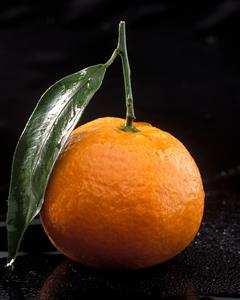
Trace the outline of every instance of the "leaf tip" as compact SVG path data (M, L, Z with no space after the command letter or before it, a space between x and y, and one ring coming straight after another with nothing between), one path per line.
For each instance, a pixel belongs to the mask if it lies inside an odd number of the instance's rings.
M13 257L12 259L8 260L7 265L6 263L6 267L11 268L13 268L13 264L15 260Z

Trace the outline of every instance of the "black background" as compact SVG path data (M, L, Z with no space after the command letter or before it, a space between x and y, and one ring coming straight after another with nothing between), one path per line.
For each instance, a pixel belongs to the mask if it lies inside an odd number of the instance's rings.
M146 121L173 134L182 141L193 155L202 173L207 197L205 215L206 223L210 220L216 225L222 223L227 229L235 222L232 238L239 234L239 204L240 145L239 141L240 85L240 5L239 1L133 1L123 2L106 0L32 1L3 1L0 10L0 143L0 217L3 222L5 218L11 164L14 148L27 120L41 95L49 86L60 78L90 65L107 61L116 45L119 20L125 20L127 25L128 52L132 71L132 81L137 121ZM125 116L124 92L120 62L118 60L108 71L102 87L84 113L81 123L103 116ZM211 231L214 242L220 244L224 228L219 232ZM240 247L238 239L233 247L224 239L228 252L232 247L237 251ZM238 295L237 289L229 285L228 291L232 295ZM0 242L0 250L6 250L5 237L4 242ZM239 277L239 264L235 269L235 278ZM204 255L209 252L206 247ZM208 227L202 229L205 233ZM221 261L220 253L217 258ZM219 199L224 199L224 204Z

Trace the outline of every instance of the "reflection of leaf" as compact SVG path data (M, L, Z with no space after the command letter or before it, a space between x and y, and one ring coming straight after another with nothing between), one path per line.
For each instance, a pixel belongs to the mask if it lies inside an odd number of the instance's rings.
M8 248L9 254L8 258L9 264L13 263L16 257L25 230L40 210L42 205L45 191L49 177L55 162L67 139L79 120L85 108L102 83L106 69L103 64L95 65L63 78L53 85L44 93L31 116L21 136L15 151L13 162L9 197L8 204L7 226L8 234Z

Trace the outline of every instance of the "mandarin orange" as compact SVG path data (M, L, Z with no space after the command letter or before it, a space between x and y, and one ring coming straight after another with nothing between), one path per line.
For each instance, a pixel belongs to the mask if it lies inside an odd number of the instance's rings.
M204 192L201 177L197 166L192 157L182 143L170 134L146 123L133 123L139 131L135 132L122 131L120 126L124 125L124 119L106 117L94 120L79 127L73 131L55 165L46 190L44 204L40 213L43 226L48 236L57 249L68 257L87 265L104 268L133 269L148 267L169 260L184 249L194 238L199 228L202 219L204 206Z

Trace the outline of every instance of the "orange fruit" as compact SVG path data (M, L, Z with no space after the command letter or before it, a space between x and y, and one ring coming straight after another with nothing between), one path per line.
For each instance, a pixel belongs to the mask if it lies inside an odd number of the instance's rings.
M182 143L170 134L152 126L147 123L133 123L139 132L127 132L120 129L124 124L124 119L107 117L94 120L79 127L72 132L60 156L55 165L46 190L44 204L40 214L43 226L50 239L57 249L68 257L87 265L104 268L133 269L148 267L168 260L180 252L192 241L198 230L202 219L204 204L204 193L201 177L197 166L189 153Z

